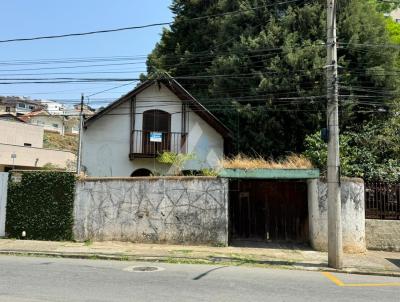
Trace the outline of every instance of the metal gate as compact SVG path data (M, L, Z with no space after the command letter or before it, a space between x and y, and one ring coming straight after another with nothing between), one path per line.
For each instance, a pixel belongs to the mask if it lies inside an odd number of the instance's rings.
M378 182L365 182L365 197L366 219L379 219L396 220L400 220L400 184L396 183Z
M277 181L241 180L239 181L231 181L230 190L230 234L232 239L241 239L271 241L283 241L304 242L308 241L308 213L307 186L306 182L296 181Z

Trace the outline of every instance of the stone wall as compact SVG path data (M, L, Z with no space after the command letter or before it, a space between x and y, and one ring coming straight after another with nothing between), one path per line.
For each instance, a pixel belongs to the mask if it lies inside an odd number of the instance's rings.
M386 220L366 219L366 240L368 249L379 250L400 251L400 220Z
M365 214L364 191L364 184L361 179L345 178L341 182L341 197L342 209L341 214L342 222L343 248L345 252L352 253L360 253L366 251L365 234ZM320 251L327 251L328 245L328 217L327 212L328 208L327 199L327 184L322 180L308 180L309 215L310 241L313 248Z
M77 181L74 212L75 216L74 235L76 240L124 240L138 242L159 242L195 244L199 243L227 245L228 241L228 180L209 177L167 177L153 178L96 178Z

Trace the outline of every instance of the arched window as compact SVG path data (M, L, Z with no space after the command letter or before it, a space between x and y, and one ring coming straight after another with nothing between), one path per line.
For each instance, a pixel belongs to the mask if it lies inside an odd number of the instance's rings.
M148 110L143 112L143 130L146 131L169 132L170 132L171 116L169 113L161 110Z
M142 168L135 170L131 175L131 177L142 177L151 176L153 175L151 171L147 169L143 168Z
M148 110L143 113L143 124L142 128L143 132L143 150L145 154L151 154L155 155L164 151L170 151L171 137L171 115L167 112L160 110L157 109L153 110Z

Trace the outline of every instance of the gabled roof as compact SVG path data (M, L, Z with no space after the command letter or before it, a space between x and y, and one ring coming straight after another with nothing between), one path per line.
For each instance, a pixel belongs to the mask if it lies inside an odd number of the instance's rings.
M50 115L46 110L42 109L38 109L31 112L29 112L19 117L22 120L26 122L30 120L30 118L36 116L40 115L43 116L43 115L50 116Z
M5 113L7 114L0 114L0 120L9 120L7 121L13 120L17 122L21 122L23 123L27 122L25 121L18 116L14 115L10 113Z
M231 137L232 135L230 130L216 117L209 111L196 99L180 84L176 80L172 78L166 79L148 80L139 85L134 89L125 95L115 101L94 115L89 118L85 121L85 128L87 127L96 120L100 118L114 109L124 102L130 99L154 84L158 84L162 83L181 100L186 102L190 109L191 109L204 120L219 133L224 137Z

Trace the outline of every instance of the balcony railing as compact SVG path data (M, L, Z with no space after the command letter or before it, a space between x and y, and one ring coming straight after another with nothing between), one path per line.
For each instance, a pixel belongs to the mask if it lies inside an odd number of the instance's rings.
M130 155L130 159L136 158L151 157L155 157L159 154L166 151L177 153L187 153L187 133L171 132L163 132L139 130L134 130L132 134L132 143Z

